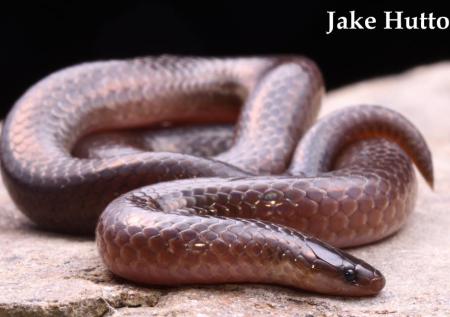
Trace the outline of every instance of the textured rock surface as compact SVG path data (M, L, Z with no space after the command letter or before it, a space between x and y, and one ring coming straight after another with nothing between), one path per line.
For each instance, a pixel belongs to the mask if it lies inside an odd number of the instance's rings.
M326 113L338 108L356 104L379 104L394 108L404 114L420 128L430 145L434 156L436 185L432 192L421 179L417 207L404 229L394 236L376 244L352 250L355 255L365 259L384 272L388 282L383 292L377 297L358 299L324 297L287 288L262 285L234 285L170 288L143 288L113 278L102 265L96 251L95 243L89 239L54 234L37 230L15 208L1 184L0 189L0 316L58 316L62 315L89 316L244 316L266 315L287 316L439 316L450 315L450 189L450 63L440 63L435 65L419 67L403 74L363 82L332 92L327 96L322 113Z

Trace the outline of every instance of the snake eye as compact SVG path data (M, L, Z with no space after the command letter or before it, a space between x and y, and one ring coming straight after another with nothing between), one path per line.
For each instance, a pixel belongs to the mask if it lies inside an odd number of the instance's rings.
M353 269L345 269L344 272L344 277L347 282L356 282L356 279L357 275L355 270Z

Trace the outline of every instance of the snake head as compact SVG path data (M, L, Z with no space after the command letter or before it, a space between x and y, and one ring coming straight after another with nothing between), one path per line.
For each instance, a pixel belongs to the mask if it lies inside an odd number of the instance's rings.
M322 293L346 296L364 296L375 295L381 291L385 284L385 279L382 273L367 263L341 250L335 248L314 238L307 238L307 244L312 252L307 252L311 255L308 260L311 264L310 285L312 290Z

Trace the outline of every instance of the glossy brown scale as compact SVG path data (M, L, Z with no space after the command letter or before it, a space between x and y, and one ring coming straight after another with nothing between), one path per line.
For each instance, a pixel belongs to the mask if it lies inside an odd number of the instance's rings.
M359 296L376 294L384 287L384 277L370 265L336 248L366 244L391 235L405 223L414 206L417 188L412 160L431 186L433 179L431 155L423 138L414 126L398 113L378 106L351 107L331 114L313 124L319 109L323 86L319 69L309 60L296 56L222 59L164 57L89 63L65 69L49 76L28 90L18 101L6 120L1 139L1 167L6 186L18 207L38 225L52 230L76 233L93 233L95 226L100 254L108 268L116 274L138 283L172 285L198 283L252 282L281 284L328 294ZM226 125L238 119L233 133ZM155 127L168 124L184 126L159 129Z

